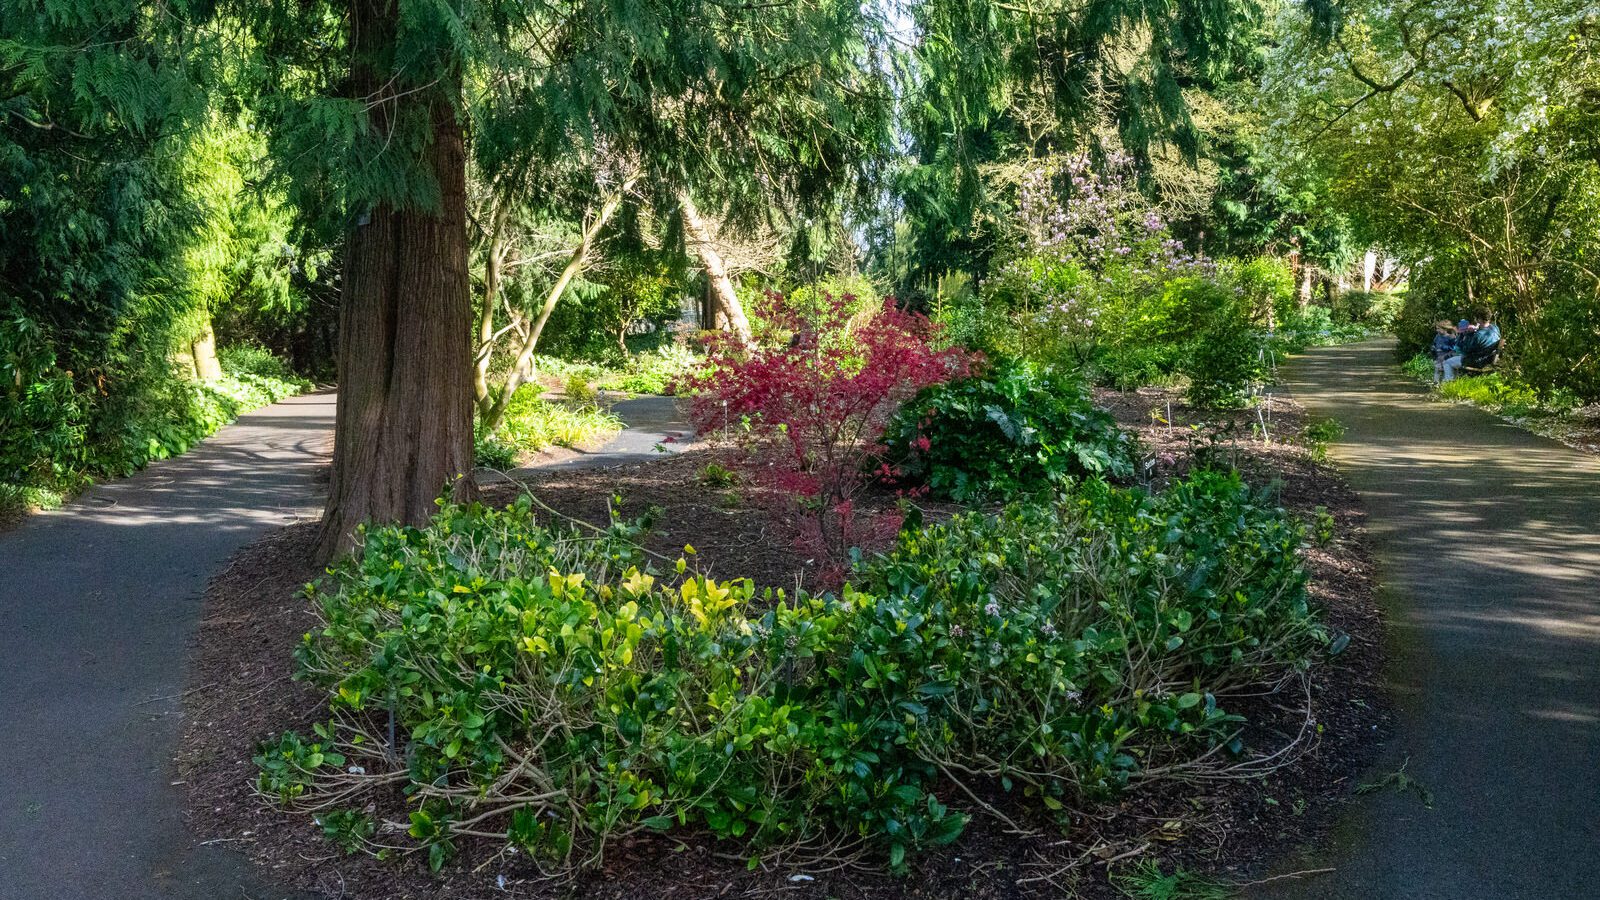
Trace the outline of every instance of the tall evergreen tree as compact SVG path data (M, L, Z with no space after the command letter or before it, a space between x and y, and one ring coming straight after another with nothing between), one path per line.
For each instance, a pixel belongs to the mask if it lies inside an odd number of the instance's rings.
M487 178L513 169L534 180L554 161L603 141L638 156L646 185L664 198L688 187L731 205L779 188L808 196L837 181L883 120L864 39L864 12L849 0L798 0L756 5L690 0L529 2L525 0L464 0L449 4L415 4L386 0L240 5L266 58L280 158L304 201L343 216L350 232L344 273L339 406L334 469L321 549L326 556L345 546L362 520L420 522L431 513L433 497L470 470L472 390L464 175L469 140Z
M1252 50L1264 4L1258 0L1105 0L1016 4L996 0L927 0L914 8L916 32L905 117L914 159L901 173L899 187L915 244L906 277L920 281L952 267L981 275L997 239L996 221L1003 217L1004 187L1019 172L1008 163L1061 152L1123 150L1147 162L1155 148L1191 165L1202 151L1202 133L1191 114L1186 92L1210 88L1228 76Z

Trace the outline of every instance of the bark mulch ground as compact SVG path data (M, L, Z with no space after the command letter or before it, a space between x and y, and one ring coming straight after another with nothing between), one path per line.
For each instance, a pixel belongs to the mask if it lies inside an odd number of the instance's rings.
M1351 636L1347 650L1276 694L1232 705L1250 719L1249 747L1280 747L1301 736L1299 756L1257 779L1160 783L1075 817L1070 829L1040 819L1001 796L988 798L1037 832L1017 836L993 819L978 814L956 845L917 857L905 877L802 859L750 866L738 846L703 838L652 837L612 847L603 869L567 884L540 882L515 860L469 845L437 875L419 857L386 860L343 856L305 815L280 812L254 795L251 753L263 736L287 728L309 728L325 700L289 677L291 648L315 622L300 588L320 574L308 561L316 526L296 525L274 532L243 551L210 585L192 674L180 771L190 790L191 825L205 839L231 842L283 882L338 898L711 898L786 894L822 898L1002 898L1048 896L1118 897L1116 875L1153 862L1166 872L1181 866L1238 885L1263 876L1267 865L1326 830L1388 732L1391 722L1377 686L1381 628L1361 507L1352 491L1300 439L1306 417L1288 401L1272 398L1266 410L1204 415L1188 409L1163 390L1100 393L1099 401L1144 442L1156 486L1207 456L1235 464L1258 484L1271 485L1287 510L1308 517L1323 506L1337 523L1332 543L1305 551L1314 593L1330 625ZM650 548L670 555L693 543L702 564L723 577L745 575L776 587L815 582L817 563L796 552L751 488L705 483L706 464L719 460L714 449L702 448L659 460L612 470L553 470L532 479L528 489L563 515L603 523L615 496L625 517L656 508ZM517 488L499 484L484 491L490 502L508 502ZM947 516L953 507L931 505L931 517ZM1309 692L1312 718L1308 725L1303 705Z

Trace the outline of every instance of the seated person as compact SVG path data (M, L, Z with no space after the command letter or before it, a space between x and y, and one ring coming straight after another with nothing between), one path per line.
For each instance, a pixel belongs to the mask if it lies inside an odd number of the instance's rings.
M1486 312L1480 316L1477 329L1459 343L1458 350L1463 358L1462 368L1481 369L1494 365L1504 342L1500 331Z
M1444 361L1456 355L1458 327L1444 319L1436 323L1436 333L1430 349L1434 360L1435 368L1434 383L1438 384L1442 381Z
M1443 364L1443 382L1453 381L1460 369L1482 369L1493 365L1497 359L1503 343L1501 332L1493 322L1489 311L1480 311L1476 316L1478 324L1466 333L1458 336L1456 355L1445 360Z

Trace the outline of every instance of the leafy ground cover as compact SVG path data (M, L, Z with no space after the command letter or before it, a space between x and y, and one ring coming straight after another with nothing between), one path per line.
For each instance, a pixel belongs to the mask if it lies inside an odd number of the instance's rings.
M1541 391L1522 379L1513 371L1461 378L1434 388L1433 395L1439 399L1474 405L1528 430L1586 452L1600 453L1600 404L1581 405L1575 396L1560 389ZM1430 357L1420 354L1409 358L1401 367L1403 372L1422 383L1433 385L1433 363Z
M1244 856L1325 819L1321 802L1360 756L1381 717L1370 707L1374 625L1357 512L1348 495L1294 438L1299 426L1289 410L1276 408L1272 444L1253 437L1244 414L1209 428L1162 423L1192 421L1180 401L1168 412L1169 393L1103 394L1102 398L1157 459L1151 486L1185 478L1195 460L1235 460L1256 482L1281 481L1273 498L1310 524L1319 505L1332 522L1324 547L1315 538L1298 552L1312 577L1309 590L1328 627L1351 637L1337 664L1310 670L1315 728L1306 733L1301 687L1219 705L1248 719L1239 737L1247 753L1292 742L1293 765L1271 769L1258 781L1142 782L1091 803L1077 790L1029 797L1025 786L963 775L975 798L941 777L924 783L946 809L973 815L953 845L907 854L907 873L898 879L824 862L822 853L753 854L745 840L716 840L707 825L660 834L649 828L607 844L604 868L580 876L575 888L543 883L524 853L502 854L503 840L460 834L439 875L427 875L425 863L380 864L363 855L345 856L321 836L323 830L364 840L366 815L375 822L408 808L394 800L324 819L322 827L264 808L248 787L256 775L247 749L266 732L297 723L306 744L319 742L311 726L328 723L324 691L284 681L287 650L318 625L306 605L285 589L315 573L280 567L308 537L293 530L277 534L246 553L211 591L197 677L219 687L192 697L183 776L192 783L196 820L209 834L232 839L299 882L352 896L457 896L550 895L573 889L581 896L707 896L735 890L800 889L813 896L1009 896L1058 893L1071 885L1091 896L1116 890L1105 877L1143 856L1207 869L1226 881L1244 879L1239 856L1217 856L1213 834ZM614 473L552 472L531 484L535 496L569 517L603 522L608 496L621 491L625 518L658 508L643 548L672 558L693 542L695 563L713 581L747 573L768 585L812 584L820 567L764 533L770 522L752 484L736 491L714 467L715 451L698 450ZM955 557L927 549L943 541L989 540L1008 530L1001 524L964 528L959 522L927 530L926 544L900 548L866 591L876 597L906 568ZM953 597L943 633L959 626L973 637L988 610ZM1042 623L1007 617L1021 636L1016 649L1037 653ZM1002 684L1009 663L964 658ZM422 758L441 759L454 738L441 731ZM956 508L923 500L928 522L944 521ZM397 846L417 846L417 839L376 829L374 839ZM1187 704L1187 689L1149 700L1153 707ZM961 584L965 563L941 579L915 578L916 583ZM1140 703L1103 697L1117 710L1137 716ZM1195 716L1211 707L1203 698L1178 712ZM342 763L378 770L373 761L352 756ZM497 503L513 499L517 489L503 486ZM884 660L903 659L892 640ZM415 724L408 712L396 720L401 730ZM366 730L384 743L382 721ZM1066 810L1054 811L1043 797L1059 798ZM890 493L871 501L893 506ZM1157 724L1156 733L1185 740ZM373 570L361 583L388 576ZM458 702L438 697L439 710Z

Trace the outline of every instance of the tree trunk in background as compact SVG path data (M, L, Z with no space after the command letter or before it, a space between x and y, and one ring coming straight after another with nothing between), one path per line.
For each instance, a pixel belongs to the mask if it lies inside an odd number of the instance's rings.
M462 128L450 104L433 93L400 91L386 74L361 61L385 58L395 39L395 0L355 0L350 25L358 61L352 84L356 96L390 95L387 102L372 106L373 123L380 133L389 127L388 110L407 107L432 123L432 139L422 156L439 189L439 209L432 212L378 205L349 234L342 282L338 392L333 469L317 554L325 561L354 544L356 527L364 522L424 524L435 509L433 500L448 489L459 499L469 495L472 460L471 395L471 308L467 261L465 158Z
M723 260L716 251L705 223L687 190L679 190L678 195L681 216L688 241L704 267L710 288L717 305L719 317L726 317L727 328L743 341L749 341L752 335L751 328Z
M490 236L485 265L483 306L480 312L474 373L474 396L480 407L491 401L488 378L495 338L493 325L496 306L498 302L507 246L505 239L505 230L511 203L503 199L494 212L491 223Z
M1310 306L1313 287L1313 270L1309 264L1302 261L1300 282L1297 292L1297 303L1300 309L1304 309Z
M191 352L196 377L203 382L212 382L220 379L223 375L216 349L216 340L209 311L203 311L203 325L198 337L191 343Z
M498 427L515 392L531 375L532 359L543 330L566 289L582 270L600 232L616 212L627 188L626 184L622 190L606 198L597 214L582 231L579 243L571 253L568 263L548 293L536 321L531 325L505 382L497 396L486 395L478 400L480 424L486 433Z

